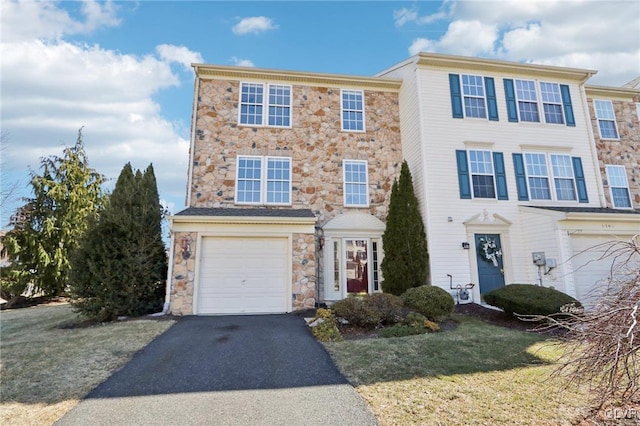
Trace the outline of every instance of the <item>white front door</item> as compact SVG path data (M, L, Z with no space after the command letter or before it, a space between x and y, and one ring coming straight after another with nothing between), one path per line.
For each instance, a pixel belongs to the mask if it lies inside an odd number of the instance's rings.
M325 252L327 256L325 265L325 300L339 300L345 298L350 294L369 294L380 290L379 285L379 260L381 244L380 240L376 238L347 237L341 238L334 237L329 240Z

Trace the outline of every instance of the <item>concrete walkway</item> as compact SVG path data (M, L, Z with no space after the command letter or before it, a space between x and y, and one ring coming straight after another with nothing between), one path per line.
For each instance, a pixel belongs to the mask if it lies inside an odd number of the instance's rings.
M152 342L123 368L98 387L56 424L63 425L335 425L373 425L378 423L364 401L339 372L322 346L310 335L302 318L295 315L268 315L258 316L185 317Z

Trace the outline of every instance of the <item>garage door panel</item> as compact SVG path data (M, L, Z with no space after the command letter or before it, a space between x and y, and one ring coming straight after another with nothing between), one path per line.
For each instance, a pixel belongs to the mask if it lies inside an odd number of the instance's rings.
M629 241L633 236L606 236L587 235L583 236L573 236L571 241L573 252L572 262L577 299L587 306L595 304L599 295L607 288L611 279L625 279L624 271L620 267L621 261L627 257L623 256L617 257L607 252L614 241Z
M198 296L198 313L203 314L270 313L287 312L288 238L264 238L206 237L202 239Z

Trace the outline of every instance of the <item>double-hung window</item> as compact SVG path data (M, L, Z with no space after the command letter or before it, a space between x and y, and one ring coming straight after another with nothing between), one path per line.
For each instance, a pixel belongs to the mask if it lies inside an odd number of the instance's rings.
M561 93L559 84L557 83L540 82L540 88L544 115L546 123L564 124Z
M516 91L520 121L531 122L540 122L538 107L538 102L535 82L532 80L515 80Z
M343 90L341 92L341 127L343 131L347 131L364 132L365 128L364 109L364 93L360 90Z
M236 204L271 205L291 205L291 158L286 157L238 156L237 160L236 183Z
M239 123L242 125L247 125L281 127L291 127L291 103L292 99L291 90L291 86L283 85L242 82L240 90Z
M495 198L495 193L494 172L492 159L492 155L490 151L481 151L471 150L468 151L474 198Z
M369 205L368 194L368 166L367 161L359 160L343 160L343 167L344 191L344 205L348 207L366 207Z
M594 107L596 114L601 139L619 139L612 102L609 100L594 100Z
M464 102L465 117L486 118L485 94L484 81L482 76L470 75L462 74L462 83Z
M614 208L632 208L628 181L624 166L614 165L606 165L606 172L612 200Z
M525 153L524 155L530 196L532 200L550 200L555 199L561 201L571 201L576 200L576 189L574 171L572 159L570 156L561 154ZM553 192L556 197L551 197Z

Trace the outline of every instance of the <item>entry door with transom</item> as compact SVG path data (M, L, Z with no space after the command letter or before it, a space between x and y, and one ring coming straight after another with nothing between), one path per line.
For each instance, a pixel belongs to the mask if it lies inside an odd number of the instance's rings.
M350 239L343 239L344 272L343 276L345 280L346 287L346 295L351 294L370 293L369 266L369 239Z

